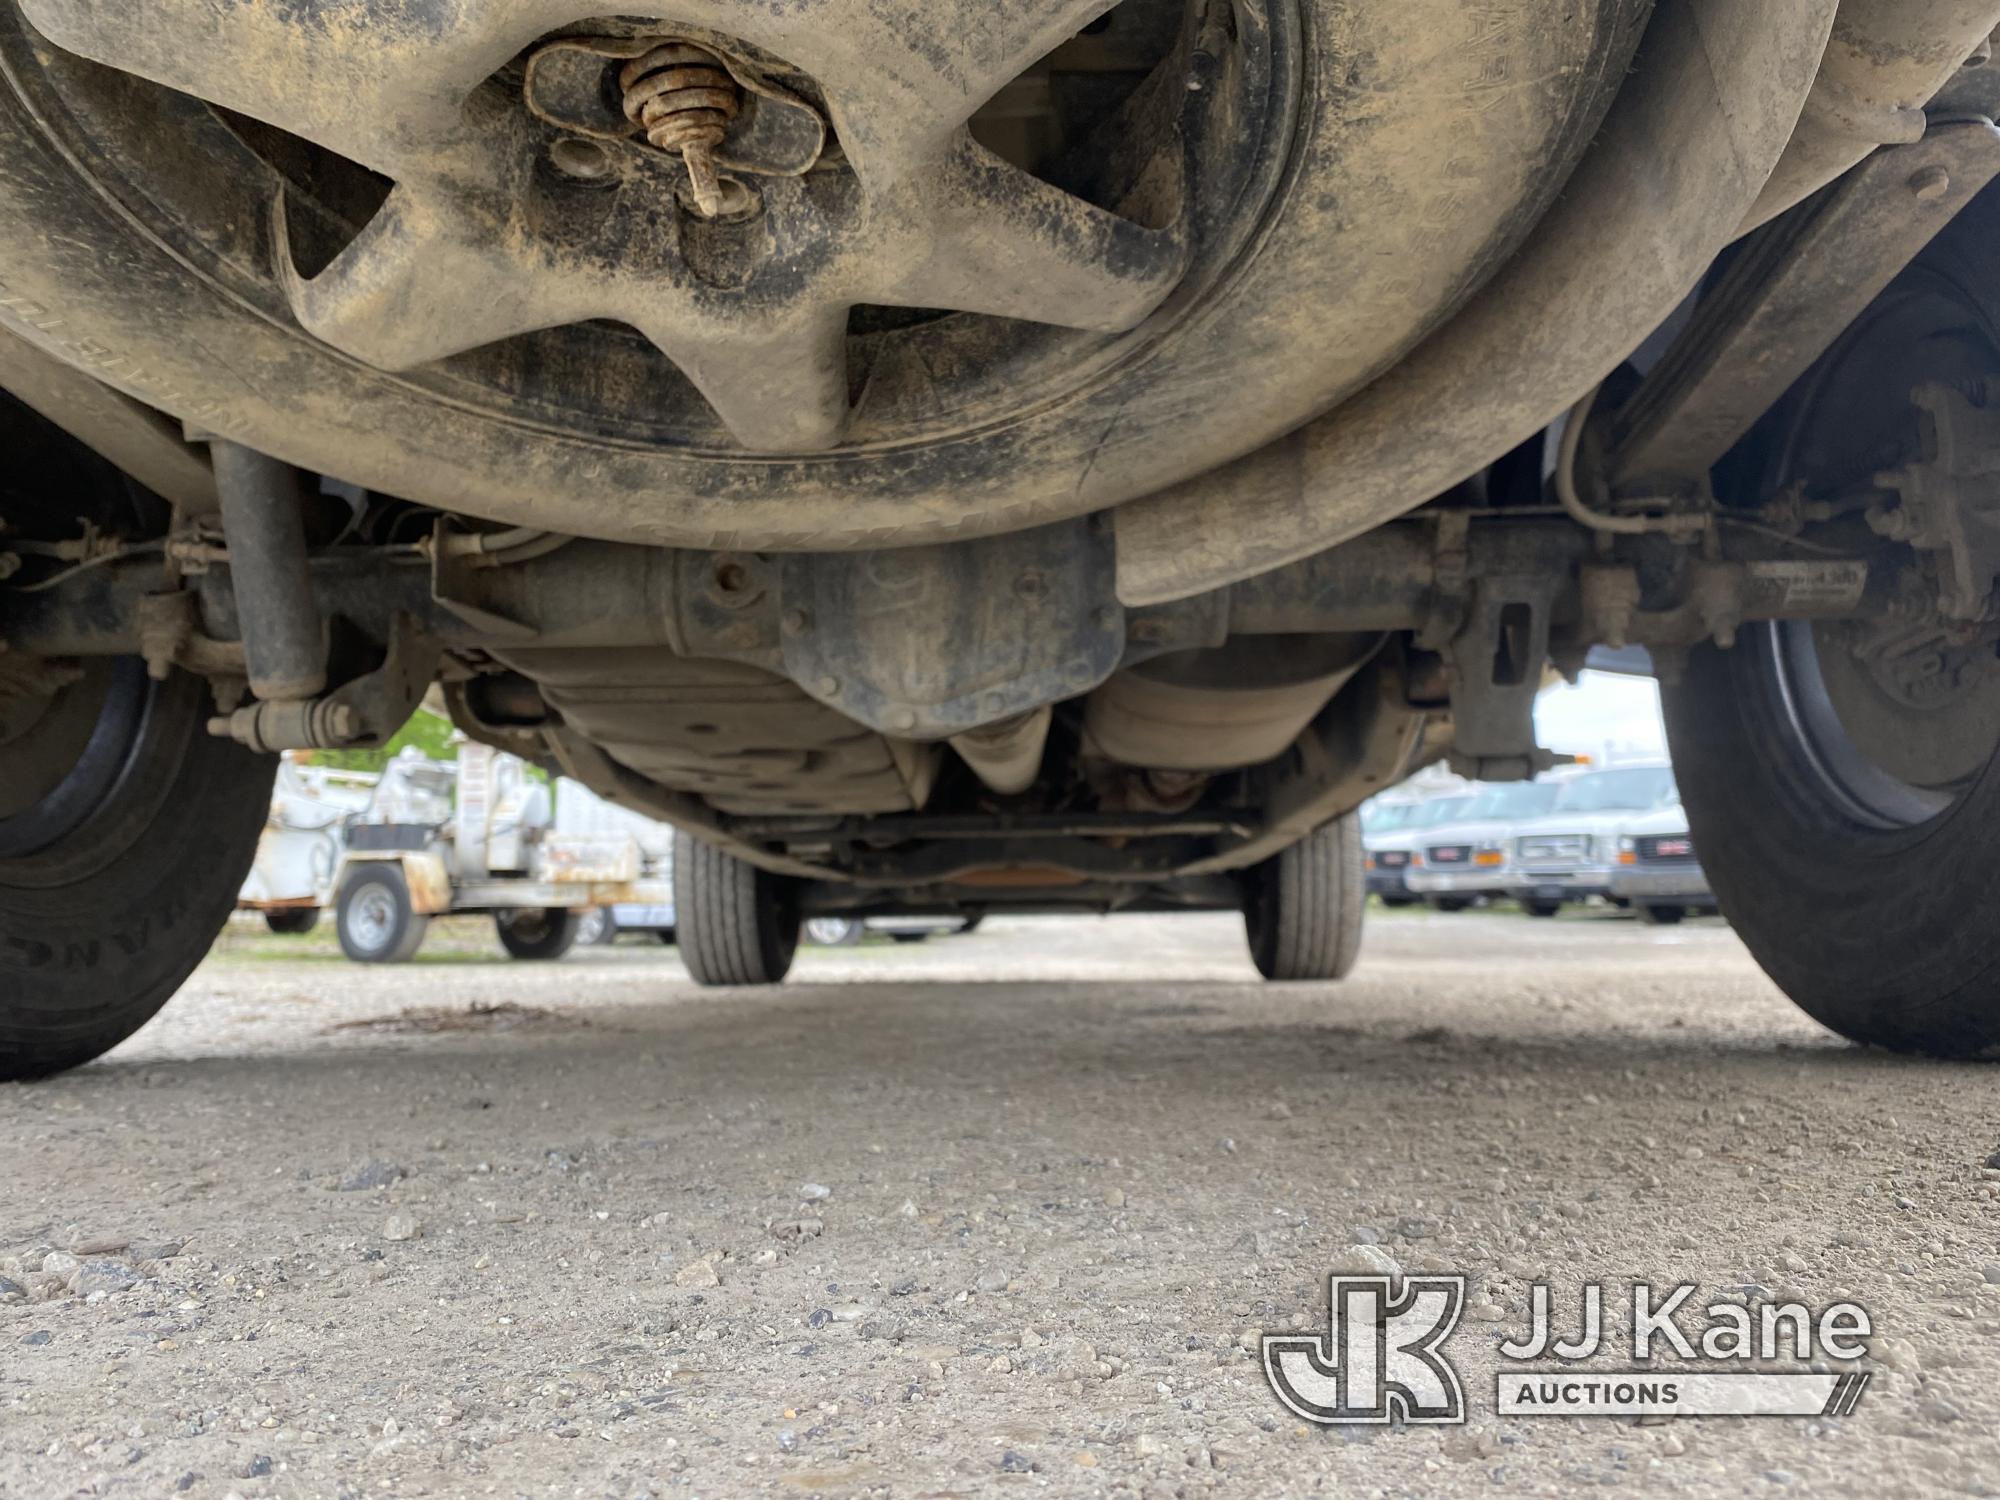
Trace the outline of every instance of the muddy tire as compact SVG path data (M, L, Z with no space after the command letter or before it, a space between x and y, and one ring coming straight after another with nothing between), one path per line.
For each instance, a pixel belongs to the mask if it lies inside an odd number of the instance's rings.
M352 961L362 963L404 963L414 958L427 932L429 917L413 911L407 883L400 865L385 861L359 863L343 878L336 901L336 929L343 953Z
M205 683L179 674L155 684L136 659L91 664L83 678L57 695L44 726L57 741L76 735L64 758L30 726L0 749L0 972L0 1081L38 1077L89 1061L131 1035L162 1007L204 956L230 914L266 818L276 762L206 734L210 702Z
M1914 691L1874 666L1863 627L1784 622L1744 630L1733 650L1701 647L1662 696L1673 759L1696 849L1722 911L1774 981L1812 1017L1846 1038L1887 1048L1948 1057L2000 1056L2000 923L1995 923L1991 871L2000 852L2000 679L1987 652ZM1922 452L1924 421L1912 394L1926 384L1977 391L2000 360L2000 194L1989 189L1957 218L1888 286L1717 473L1718 494L1745 500L1895 467Z
M487 318L549 280L520 263L468 278L452 255L587 261L599 276L617 275L626 241L589 239L611 191L540 173L510 237L423 252L427 209L404 268L428 290L383 293L378 330L426 327L426 349L343 351L306 330L351 340L305 313L340 285L344 247L404 244L404 216L354 154L305 144L355 46L317 3L204 12L199 46L173 32L173 20L30 0L0 7L0 240L14 322L55 351L116 350L122 384L180 417L228 410L232 436L289 461L424 502L486 509L517 521L661 544L832 547L942 539L1051 522L1147 493L1276 437L1371 381L1503 264L1554 200L1626 73L1649 7L1641 0L1542 5L1466 47L1437 48L1418 71L1403 54L1409 36L1445 35L1463 23L1458 0L1411 0L1379 11L1317 0L1232 26L1206 87L1155 93L1173 109L1104 152L1079 132L1092 172L1122 175L1128 157L1192 172L1186 264L1170 298L1136 328L1101 328L1102 307L1048 308L1082 328L1015 315L882 319L847 336L847 351L789 343L771 378L812 366L873 372L847 441L806 452L732 437L692 383L633 329L552 318L510 338ZM786 54L807 72L890 45L881 68L897 90L924 91L899 73L935 53L949 70L966 31L940 6L937 37L826 38L825 56ZM432 34L382 32L368 56L406 45L403 75L422 77L488 8L451 8ZM1370 105L1370 130L1347 128L1346 70L1322 59L1382 56L1398 86ZM1540 78L1466 131L1441 107L1499 78ZM809 237L773 257L784 273L760 307L834 252ZM1091 285L1122 286L1160 236L1116 230L1128 258ZM279 46L291 73L270 79L231 47ZM337 134L398 128L357 97ZM927 10L908 6L881 26L921 30ZM1065 219L1091 210L1038 189L1022 203L1061 203ZM281 139L222 117L238 110L290 134ZM602 233L635 239L621 199ZM971 29L981 44L1010 33L1011 16ZM569 236L519 243L546 216ZM472 322L471 348L429 359ZM442 134L434 149L456 172L462 151ZM810 8L788 11L780 33L797 37ZM519 13L501 6L490 24L518 28ZM1116 426L1118 462L1096 461Z
M550 961L564 957L577 941L581 925L580 913L565 908L545 909L528 908L496 912L494 917L496 932L502 946L511 958L524 961Z
M1244 917L1252 958L1263 977L1275 981L1338 980L1350 973L1359 955L1366 892L1359 820L1350 814L1322 828L1246 873Z
M674 870L678 949L694 981L705 986L741 986L774 984L782 981L791 966L800 936L801 922L794 882L762 870L683 833L675 833Z
M1767 973L1809 1015L1846 1038L1897 1050L1960 1058L2000 1054L2000 925L1994 922L1991 881L1969 873L1990 870L2000 855L2000 765L1992 761L1947 806L1931 817L1905 823L1878 822L1828 784L1823 764L1788 713L1777 641L1790 626L1749 634L1732 652L1703 647L1692 654L1683 682L1662 692L1677 777L1697 849L1723 912Z

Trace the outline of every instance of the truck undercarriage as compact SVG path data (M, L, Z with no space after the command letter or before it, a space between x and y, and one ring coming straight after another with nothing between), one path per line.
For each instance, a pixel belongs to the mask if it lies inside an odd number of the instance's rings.
M1601 643L1653 652L1696 838L1723 904L1778 981L1820 1019L1859 1040L1959 1054L2000 1046L2000 954L1976 890L1940 893L1939 872L1991 864L2000 726L2000 316L1996 5L1906 0L1601 0L1579 7L1062 0L1000 12L926 0L600 18L556 0L432 6L26 0L0 6L0 423L0 977L29 999L0 1003L0 1077L65 1066L115 1043L170 995L227 906L191 885L162 913L174 818L227 876L277 750L380 746L437 683L459 728L688 831L677 879L710 882L681 935L702 978L776 980L805 914L1243 908L1258 966L1273 978L1337 978L1353 962L1360 887L1353 809L1438 758L1485 781L1536 775L1535 694ZM1860 910L1895 943L1842 953Z

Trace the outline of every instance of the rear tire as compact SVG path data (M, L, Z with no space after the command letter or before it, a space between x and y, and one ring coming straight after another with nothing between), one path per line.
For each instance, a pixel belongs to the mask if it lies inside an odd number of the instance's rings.
M1457 913L1471 908L1475 904L1472 898L1460 896L1434 896L1427 899L1427 903L1432 910L1443 913Z
M366 862L353 867L342 881L336 901L336 927L342 951L351 961L363 963L404 963L414 958L427 932L429 917L413 911L406 880L400 865L388 862Z
M678 947L693 980L704 986L747 986L779 983L790 969L799 939L801 923L795 884L678 831L675 836L674 876Z
M1254 964L1266 979L1276 981L1338 980L1350 973L1358 957L1362 931L1365 879L1359 820L1351 815L1335 820L1245 873L1245 927Z
M1677 905L1640 905L1637 909L1639 920L1646 925L1674 925L1683 921L1687 914L1687 908Z
M1898 826L1875 823L1829 790L1821 763L1786 713L1775 644L1786 626L1747 633L1732 651L1703 647L1691 653L1684 679L1662 693L1672 754L1696 848L1723 911L1765 971L1806 1013L1846 1038L1891 1049L1959 1058L2000 1054L2000 923L1994 922L1991 880L1979 876L2000 861L2000 762L1992 760L1934 817Z
M1992 873L2000 852L2000 689L1990 656L1899 687L1867 625L1788 622L1745 628L1730 651L1707 646L1691 651L1683 678L1662 693L1672 755L1696 849L1722 911L1768 974L1806 1012L1837 1033L1860 1043L1954 1058L2000 1055L2000 923L1995 923ZM2000 190L1988 189L1921 251L1715 473L1723 498L1750 502L1791 488L1830 491L1933 450L1912 394L1929 382L1964 391L1982 388L2000 361ZM1920 660L1923 636L1894 643L1903 660ZM1984 503L1978 492L1946 496L1939 499L1968 509Z
M161 1008L204 957L234 907L267 816L276 761L206 734L210 698L204 681L178 673L156 684L136 659L96 663L52 700L51 717L78 691L102 695L100 706L80 705L83 741L66 760L31 747L32 724L0 747L0 1079L42 1077L96 1058L135 1032Z
M1562 909L1562 903L1543 901L1523 901L1522 908L1527 915L1535 918L1548 919L1557 917Z
M580 924L577 912L564 908L543 909L525 908L494 912L496 932L503 947L511 958L523 961L551 961L562 958L576 942Z
M274 934L284 936L303 936L315 930L320 920L320 910L315 907L269 909L263 913L267 927Z

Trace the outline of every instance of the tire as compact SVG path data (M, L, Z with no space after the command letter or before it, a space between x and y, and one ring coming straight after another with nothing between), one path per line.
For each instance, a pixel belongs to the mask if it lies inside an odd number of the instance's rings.
M1521 903L1523 911L1530 917L1543 919L1556 918L1562 909L1563 902L1525 901Z
M1677 905L1652 905L1642 904L1637 907L1638 920L1647 925L1675 925L1681 923L1687 915L1687 908Z
M694 981L704 986L743 986L777 984L791 967L800 935L801 924L795 882L760 869L678 831L675 836L674 878L678 945L681 957Z
M1896 1050L1959 1058L2000 1054L2000 923L1995 923L1990 881L1965 874L1990 869L2000 857L2000 768L1992 760L1951 806L1930 819L1903 827L1870 827L1831 796L1782 704L1773 640L1782 628L1751 633L1728 653L1708 646L1692 652L1683 681L1662 691L1670 745L1695 845L1724 915L1771 978L1812 1018L1850 1040Z
M676 928L667 928L657 931L658 941L663 945L671 947L678 946L678 933Z
M205 955L232 911L268 813L276 761L206 734L210 700L205 682L179 673L155 684L139 661L123 659L90 666L84 678L56 695L50 712L81 691L87 741L27 806L0 811L0 1082L45 1076L96 1058L135 1032L163 1006ZM18 785L0 744L1 800Z
M1381 904L1387 909L1407 909L1419 904L1416 898L1408 896L1385 896L1380 897Z
M2000 924L1994 920L1991 876L2000 848L2000 682L1976 670L1942 693L1903 702L1858 667L1846 628L1784 622L1744 630L1730 651L1708 645L1691 652L1680 682L1662 686L1669 742L1695 846L1721 910L1767 973L1808 1015L1851 1041L1954 1059L2000 1055ZM1926 382L1969 391L2000 365L2000 193L1989 190L1962 211L1870 305L1715 474L1719 496L1747 503L1796 485L1808 490L1896 467L1920 451L1924 425L1910 395Z
M1434 896L1427 899L1427 904L1432 910L1444 913L1455 913L1470 909L1475 904L1472 898L1460 896Z
M429 917L413 911L405 876L399 863L370 861L355 865L342 880L336 900L336 929L342 950L348 959L361 963L404 963L414 958L427 932Z
M820 916L807 919L803 925L803 939L816 946L843 947L860 945L865 933L865 924L859 919Z
M580 923L577 912L566 908L539 909L525 908L494 912L496 932L503 947L511 958L523 961L550 961L562 958L576 942Z
M607 946L615 942L618 932L615 916L608 908L599 907L589 909L577 915L575 942L582 946Z
M1358 958L1362 934L1365 879L1359 819L1350 814L1332 822L1245 873L1244 920L1253 962L1266 979L1275 981L1338 980L1349 974Z
M515 522L657 544L803 549L931 540L1042 524L1150 492L1275 438L1379 376L1508 259L1555 199L1626 74L1649 7L1640 0L1549 6L1413 61L1409 38L1454 35L1465 25L1460 0L1357 7L1322 0L1274 9L1237 31L1205 91L1226 107L1186 124L1220 177L1198 194L1190 262L1169 302L1132 332L1072 330L1015 318L901 319L851 339L850 359L879 372L846 445L799 454L743 449L653 346L626 330L571 322L400 370L373 367L307 334L274 267L296 260L318 286L325 261L375 217L382 189L351 163L226 122L197 96L255 115L253 70L223 45L297 22L300 111L266 105L270 125L297 133L338 68L310 43L319 6L224 7L197 46L99 7L31 1L0 6L0 254L16 324L55 352L116 349L122 386L196 422L227 409L232 437L292 462L423 503L485 510ZM1495 79L1541 79L1465 131L1435 102L1481 95ZM1345 95L1397 81L1369 105L1369 129L1352 129ZM810 244L777 257L794 279L824 252ZM290 245L271 245L273 204L284 196ZM1356 84L1339 59L1381 59L1381 71ZM1122 438L1117 463L1095 462L1115 426ZM528 284L480 286L496 306ZM1178 143L1182 128L1166 121L1150 138ZM793 57L808 73L839 58ZM566 215L573 236L595 221Z
M285 936L302 936L310 933L318 927L321 912L317 907L271 908L263 913L267 927L274 934Z

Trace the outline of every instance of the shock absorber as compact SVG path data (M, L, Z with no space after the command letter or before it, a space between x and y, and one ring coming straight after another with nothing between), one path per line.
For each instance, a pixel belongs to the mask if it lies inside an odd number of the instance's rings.
M705 49L687 42L667 41L626 62L618 74L625 114L655 148L680 154L686 166L695 205L704 216L713 217L721 207L721 194L713 154L741 106L741 88L719 58Z

